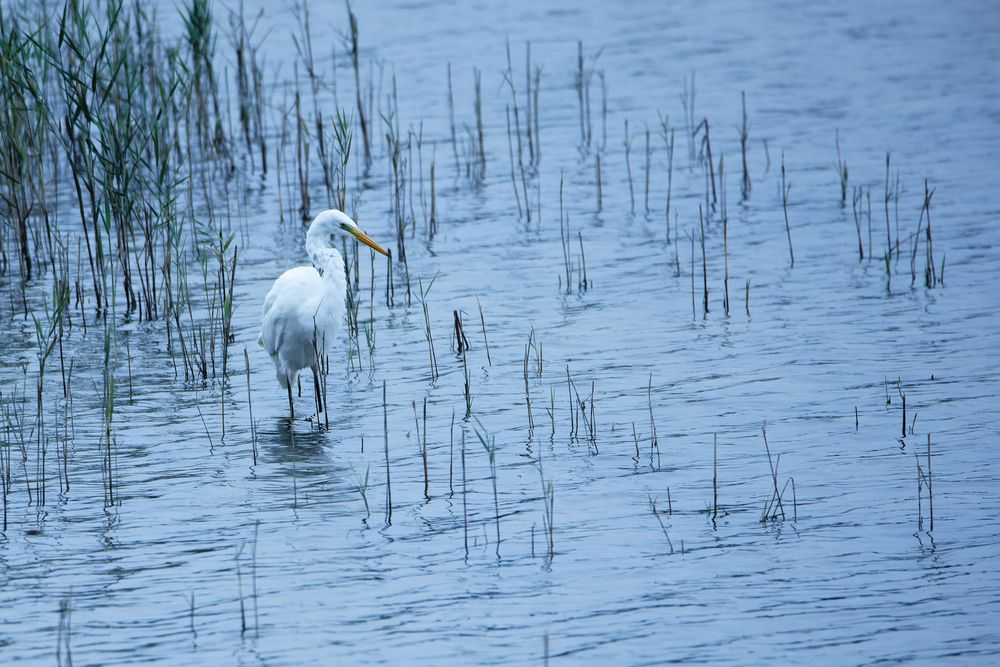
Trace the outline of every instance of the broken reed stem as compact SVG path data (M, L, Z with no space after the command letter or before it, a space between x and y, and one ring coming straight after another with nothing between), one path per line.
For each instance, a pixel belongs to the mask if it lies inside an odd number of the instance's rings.
M717 434L713 434L713 507L712 516L713 522L717 518L718 510L718 488L717 465Z
M861 205L863 200L863 187L855 187L852 189L852 212L855 223L858 240L859 261L864 260L864 250L860 218L862 213Z
M430 168L430 181L431 203L429 228L431 237L433 238L437 231L437 218L436 195L436 187L435 162L432 160Z
M666 235L668 246L671 242L670 225L670 215L672 192L672 176L675 141L675 131L671 128L668 147L668 183L665 209ZM664 137L664 141L666 141L666 121L663 121Z
M792 487L793 495L793 522L797 522L797 500L796 487L794 477L790 477Z
M652 452L655 451L657 458L657 470L661 469L660 454L657 431L653 410L652 399L652 373L650 373L647 386L647 401L650 418L651 455L651 466L652 464Z
M897 387L901 396L902 408L902 413L901 438L905 438L906 434L906 394L899 389L898 384Z
M650 133L647 125L645 132L645 178L644 203L645 213L649 214L649 200L650 182L651 160L652 149L650 143Z
M928 432L927 439L927 481L929 502L930 524L930 531L934 530L933 490L931 462L931 434Z
M651 511L659 523L664 535L667 540L671 555L674 555L674 549L666 528L659 513L656 508L655 502L650 495L649 498L649 503Z
M531 44L529 40L526 44L526 52L525 69L526 77L525 81L526 91L525 117L526 129L526 135L529 152L529 160L532 165L536 164L533 136L532 117L532 96L531 85L532 81L531 72ZM513 81L511 83L513 89Z
M389 452L388 424L387 411L387 385L385 380L383 380L383 406L384 428L384 448L386 472L386 523L391 525L392 511L391 482Z
M587 143L587 134L585 120L584 95L585 76L582 40L578 40L577 71L575 85L578 97L579 113L579 119L581 135L581 145Z
M428 347L429 365L432 382L437 380L439 376L438 366L436 359L436 353L433 342L433 337L431 329L431 321L427 301L427 297L437 276L435 275L425 290L422 283L422 279L418 279L418 286L420 290L420 298L424 320L424 332Z
M742 198L745 202L749 197L752 187L748 169L747 154L747 147L749 135L749 128L748 117L746 107L746 96L745 91L741 91L742 119L742 123L740 131L740 139L742 159L742 185L741 190Z
M360 76L359 43L359 31L357 17L351 10L349 2L347 6L350 32L349 46L355 81L356 103L359 121L362 132L365 162L365 173L371 168L372 160L368 125L363 100L363 90Z
M691 249L691 269L690 273L691 277L691 295L692 319L696 319L695 277L695 241L696 231L693 227L689 234L686 230L685 233L689 238Z
M721 210L723 226L724 266L724 298L723 300L725 316L728 318L730 314L730 305L728 285L729 276L728 273L728 218L726 202L726 192L724 174L724 162L723 155L720 153L719 168L719 176L721 196Z
M241 543L235 556L237 580L238 582L238 591L241 625L241 636L245 635L247 629L245 607L242 585L242 578L241 563L240 559L246 543Z
M887 248L886 253L887 261L891 259L893 252L893 248L889 215L889 203L892 199L892 195L890 191L890 166L891 154L887 151L885 163L886 167L885 176L884 206L887 238Z
M423 442L422 447L423 470L424 476L424 495L425 499L430 500L429 491L429 483L427 451L427 398L424 396L423 405L423 429L422 437Z
M595 153L595 168L596 174L595 178L596 184L597 206L597 211L603 210L602 193L601 157L599 153Z
M839 136L839 128L837 128L835 136L836 157L837 157L836 167L838 178L840 182L841 200L841 206L843 209L846 205L846 201L848 181L848 170L846 162L842 159Z
M868 242L868 258L870 262L872 258L873 238L872 216L871 201L871 187L869 186L866 193L867 209L867 220Z
M698 134L704 127L704 135L702 141L702 147L707 163L707 177L710 182L711 196L711 206L710 210L714 211L718 202L711 143L709 123L706 116L702 121L695 129L693 133ZM709 214L708 209L705 214Z
M572 271L570 246L571 240L569 229L569 219L568 214L564 214L563 205L563 176L561 172L560 179L559 199L560 205L560 221L561 247L563 255L566 284L566 294L572 293L572 284L571 279ZM563 277L560 276L560 282Z
M495 459L496 445L495 436L492 437L492 446L490 450L490 462L492 482L495 512L496 536L496 556L500 560L500 552L499 552L501 540L500 529L500 520L498 502L497 475L496 470L496 463Z
M518 190L515 168L511 128L509 104L506 108L506 121L508 138L508 142L510 166L510 177L514 194L514 199L517 205L518 211L518 218L520 218L523 214L520 198L520 194Z
M484 341L484 345L487 353L488 364L491 368L492 365L489 346L487 337L485 321L482 307L477 296L477 304L481 318L481 324Z
M529 365L530 351L532 344L533 331L529 337L524 349L523 364L523 380L527 413L529 434L533 431L534 426L529 385Z
M461 169L457 145L457 139L455 126L453 92L451 68L450 60L447 64L448 101L450 133L456 172L456 176L461 175Z
M466 336L465 337L463 321L460 313L457 309L453 311L454 331L454 336L458 353L462 354L471 347Z
M464 383L464 395L466 406L466 417L471 416L472 408L471 383L467 360L467 349L461 353L462 359Z
M703 316L707 316L709 309L709 293L707 279L707 259L705 241L704 216L701 206L699 206L699 220L701 229L700 242L702 254L703 292Z
M259 637L259 617L258 600L257 577L257 551L259 527L260 522L259 519L255 521L255 527L251 555L251 584L254 618L254 633L255 637Z
M917 489L918 511L918 530L923 530L922 498L924 474L920 462L920 453L914 452L916 465Z
M468 560L469 551L468 540L468 522L467 499L466 453L465 430L463 427L462 432L461 449L462 485L463 528L464 545L465 559Z
M477 180L481 181L485 176L486 164L484 142L484 134L482 114L481 91L481 72L478 68L473 68L475 97L474 107L476 119L476 128L478 143L478 161Z
M550 478L545 486L546 506L546 525L548 537L548 558L551 560L554 556L554 485Z
M781 161L781 181L782 201L784 217L789 248L791 267L794 268L794 255L787 210L788 200L788 196L791 185L786 183L786 172L784 158L784 153L782 150Z
M773 486L773 495L765 509L762 520L770 519L772 506L777 502L777 507L780 511L784 521L785 515L778 486L778 466L772 460L766 433L766 421L762 426L762 434L765 445ZM780 454L778 460L780 464Z
M624 122L625 126L624 131L624 139L625 159L627 171L630 199L630 211L634 216L635 210L635 200L633 182L630 160L631 144L631 138L629 134L628 119L626 118Z
M536 66L535 71L533 97L530 101L533 105L534 137L535 146L534 161L536 165L540 162L540 122L539 103L540 81L542 70L541 66Z
M454 426L455 416L454 409L452 409L452 414L449 435L450 433L449 444L449 497L454 496L453 475L453 462Z
M257 439L256 426L253 418L252 403L250 380L250 365L248 352L246 347L244 347L244 353L245 369L247 381L247 389L249 416L250 421L252 446L253 464L257 465Z
M924 206L926 213L926 254L925 277L925 287L932 288L939 282L943 283L944 265L944 257L942 257L941 273L940 277L937 275L933 252L933 244L931 228L931 199L935 190L929 190L927 181L925 178L925 185Z

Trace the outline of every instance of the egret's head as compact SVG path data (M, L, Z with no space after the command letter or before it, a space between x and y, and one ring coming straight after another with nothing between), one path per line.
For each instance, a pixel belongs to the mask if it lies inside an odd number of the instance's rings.
M341 211L334 209L329 209L318 214L311 224L307 237L313 235L315 230L327 237L340 236L356 240L384 255L389 255L386 250L363 231L358 226L350 217Z

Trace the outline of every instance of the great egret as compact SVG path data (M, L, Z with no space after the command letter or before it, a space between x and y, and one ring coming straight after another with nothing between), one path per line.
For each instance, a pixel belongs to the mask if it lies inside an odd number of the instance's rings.
M318 214L309 226L305 241L305 247L313 266L300 266L285 271L274 283L264 299L259 345L267 351L274 363L278 383L287 390L291 418L295 418L291 387L302 369L311 367L319 410L323 409L319 392L318 366L344 317L347 282L343 257L329 242L335 235L355 239L384 255L388 255L387 251L359 228L349 216L339 210L329 209Z

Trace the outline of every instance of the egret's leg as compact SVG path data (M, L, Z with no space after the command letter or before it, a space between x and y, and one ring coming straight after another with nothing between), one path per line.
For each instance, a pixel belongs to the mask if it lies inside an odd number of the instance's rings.
M317 408L317 414L322 413L324 409L323 401L318 374L317 367L313 365L312 370L314 381L314 391Z
M288 398L290 413L290 418L294 420L294 409L292 393L291 386L290 382L286 384Z
M297 393L298 397L302 397L301 382L301 376L299 373L296 377L297 381Z

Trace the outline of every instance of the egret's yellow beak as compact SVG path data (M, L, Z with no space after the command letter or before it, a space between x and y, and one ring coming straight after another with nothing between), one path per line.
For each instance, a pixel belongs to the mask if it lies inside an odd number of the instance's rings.
M359 229L349 227L347 230L360 242L380 253L387 256L388 252L380 245L363 231Z

